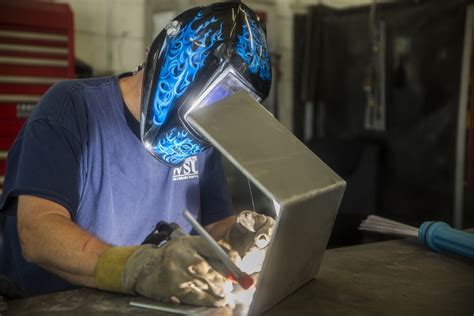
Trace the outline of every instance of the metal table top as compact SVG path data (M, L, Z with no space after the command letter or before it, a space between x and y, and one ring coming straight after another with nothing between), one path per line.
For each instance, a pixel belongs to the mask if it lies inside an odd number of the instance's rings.
M389 241L335 249L326 251L318 278L310 282L269 310L265 315L425 315L474 315L474 261L456 256L438 254L430 251L414 241L402 240ZM132 297L91 289L81 289L18 300L8 302L8 311L2 315L97 315L140 314L167 315L165 313L128 306Z

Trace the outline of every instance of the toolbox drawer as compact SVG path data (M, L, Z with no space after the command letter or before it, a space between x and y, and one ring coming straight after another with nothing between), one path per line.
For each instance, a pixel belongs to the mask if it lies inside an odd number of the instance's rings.
M15 137L11 137L6 136L4 137L0 136L0 150L9 150L13 144Z
M73 16L69 5L64 3L54 3L27 1L0 1L0 152L6 152L11 147L18 133L40 98L56 81L67 79L71 79L75 77L74 41ZM0 155L0 177L5 171L5 164Z
M0 159L0 175L4 175L5 174L6 164L6 160Z
M6 165L7 151L1 151L0 149L0 195L2 194L3 184L5 171Z
M18 133L25 122L26 118L25 119L5 120L0 120L0 137L6 137L11 136L11 137L15 138Z
M4 175L6 166L7 152L8 151L0 151L0 175Z

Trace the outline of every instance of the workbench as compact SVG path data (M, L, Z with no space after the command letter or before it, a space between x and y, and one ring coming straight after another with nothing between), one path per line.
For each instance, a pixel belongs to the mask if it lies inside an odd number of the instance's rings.
M474 260L465 259L457 256L434 253L415 241L402 239L327 250L324 257L317 279L310 282L272 308L265 315L403 315L461 315L474 316ZM11 301L8 302L8 311L1 315L115 315L119 314L146 315L170 315L166 313L129 306L129 302L134 297L85 288L75 290Z

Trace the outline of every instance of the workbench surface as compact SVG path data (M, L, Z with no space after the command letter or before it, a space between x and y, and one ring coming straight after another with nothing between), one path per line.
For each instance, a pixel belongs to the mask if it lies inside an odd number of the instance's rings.
M474 261L451 255L443 255L432 252L421 246L418 242L405 240L389 241L335 249L326 251L321 268L316 280L310 282L269 310L265 315L420 315L474 315ZM1 315L106 315L131 314L170 315L161 312L132 307L127 304L133 297L84 288L76 290L12 301L8 301L8 311Z

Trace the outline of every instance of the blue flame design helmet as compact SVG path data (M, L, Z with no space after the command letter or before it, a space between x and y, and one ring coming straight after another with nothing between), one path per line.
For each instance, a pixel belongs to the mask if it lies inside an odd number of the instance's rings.
M144 69L142 93L140 126L141 140L148 151L156 158L166 164L173 166L179 165L189 158L207 149L212 145L188 123L187 117L191 112L220 100L236 92L244 90L259 101L267 97L271 86L271 66L266 41L266 34L264 25L250 8L239 2L225 2L188 10L176 17L155 39L150 47Z

